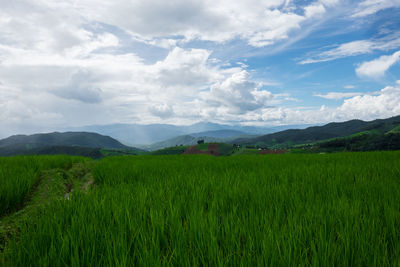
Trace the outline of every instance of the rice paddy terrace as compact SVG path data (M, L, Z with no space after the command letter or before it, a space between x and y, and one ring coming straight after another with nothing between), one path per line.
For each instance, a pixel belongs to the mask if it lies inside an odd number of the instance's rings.
M80 157L54 156L33 156L0 158L0 265L5 266L207 266L275 266L312 265L327 266L400 266L400 151L389 152L363 152L355 153L239 155L232 157L214 157L209 155L133 156L117 156L95 161Z

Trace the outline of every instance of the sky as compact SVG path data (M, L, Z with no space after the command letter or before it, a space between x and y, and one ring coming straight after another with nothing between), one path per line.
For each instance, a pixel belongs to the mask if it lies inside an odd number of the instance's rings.
M302 124L317 124L354 119L370 120L400 115L400 0L318 0L314 1L274 0L263 1L249 0L236 1L222 0L78 0L0 0L0 137L18 133L29 133L75 126L121 123L152 124L157 123L184 125L200 122L264 126Z

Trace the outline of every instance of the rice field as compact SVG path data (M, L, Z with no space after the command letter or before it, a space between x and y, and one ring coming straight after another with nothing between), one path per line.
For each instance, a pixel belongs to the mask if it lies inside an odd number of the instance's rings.
M40 208L37 216L20 226L18 238L11 240L2 256L4 265L11 266L306 266L400 266L400 152L371 152L361 153L259 155L240 155L233 157L214 157L206 155L168 156L136 156L110 157L97 162L93 170L96 185L87 192L76 192L68 199L62 199Z
M69 168L74 162L83 161L83 158L78 157L60 156L19 156L17 157L0 157L0 217L5 213L13 211L27 196L32 189L38 182L40 178L40 172L47 169L58 168Z

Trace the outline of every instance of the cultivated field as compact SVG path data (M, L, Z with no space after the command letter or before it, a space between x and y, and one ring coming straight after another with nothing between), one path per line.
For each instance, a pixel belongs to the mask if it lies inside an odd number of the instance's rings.
M18 226L18 231L7 240L4 251L0 255L0 265L11 266L170 266L263 266L267 265L278 266L400 266L400 152L369 152L363 153L253 155L240 155L233 157L215 157L206 155L152 156L135 156L109 157L95 163L91 172L95 182L88 190L76 190L67 198L61 198L36 207L35 216L24 219ZM1 168L15 168L11 158L8 166L1 158ZM0 183L1 188L5 188L2 179Z
M19 156L17 157L0 157L0 216L8 212L12 212L16 207L16 206L21 204L35 185L40 179L40 173L44 170L56 168L70 168L73 163L85 160L80 157L56 156Z

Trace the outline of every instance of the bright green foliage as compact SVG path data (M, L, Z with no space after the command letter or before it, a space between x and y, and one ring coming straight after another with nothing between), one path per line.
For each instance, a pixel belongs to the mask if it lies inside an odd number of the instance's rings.
M236 150L234 155L254 155L259 154L259 150L254 148L250 148L242 147Z
M198 144L197 147L198 150L203 151L208 151L209 143L201 143L203 144Z
M394 128L387 133L391 134L389 133L394 134L399 134L400 132L400 125Z
M374 152L372 153L294 154L255 156L217 157L202 155L174 156L115 157L103 159L95 167L93 172L97 186L86 194L77 192L70 200L63 200L44 207L37 218L22 227L19 239L11 243L5 257L5 264L11 266L177 266L308 266L400 266L400 152Z
M55 168L68 168L75 162L84 160L80 157L56 156L19 156L17 157L0 157L0 217L5 213L13 210L17 205L21 203L31 190L33 186L37 183L40 177L40 171Z

